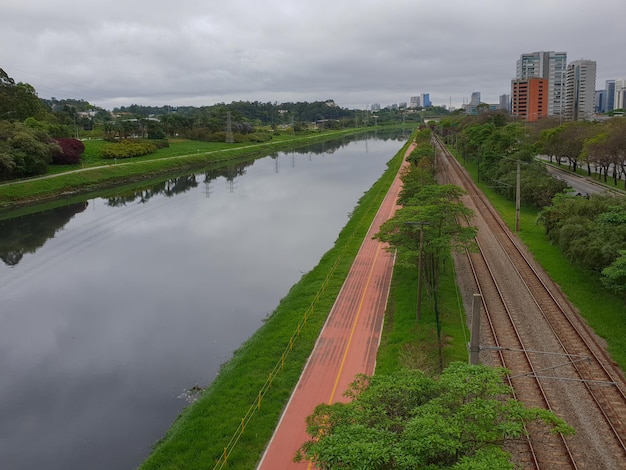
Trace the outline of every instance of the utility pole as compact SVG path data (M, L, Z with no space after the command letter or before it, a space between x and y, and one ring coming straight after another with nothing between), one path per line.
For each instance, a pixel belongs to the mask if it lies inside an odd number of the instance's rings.
M469 364L476 365L480 364L479 356L480 348L479 344L480 338L480 307L482 296L479 294L473 294L471 328L471 334L469 348Z
M516 175L516 212L515 229L518 233L520 229L520 220L521 186L521 180L520 159L517 160Z
M226 137L225 142L228 143L232 143L234 142L234 138L232 128L231 113L229 110L227 113L226 133Z

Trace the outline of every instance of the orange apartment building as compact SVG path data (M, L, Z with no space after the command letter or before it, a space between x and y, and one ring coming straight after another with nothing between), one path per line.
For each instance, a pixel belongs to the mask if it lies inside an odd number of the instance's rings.
M525 79L518 79L512 80L511 105L511 114L528 122L533 122L548 116L548 80L541 78L527 78Z

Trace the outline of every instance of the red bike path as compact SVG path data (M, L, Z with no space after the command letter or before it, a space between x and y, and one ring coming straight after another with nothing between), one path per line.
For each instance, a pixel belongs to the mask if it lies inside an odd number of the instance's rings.
M281 470L311 468L310 462L293 463L293 458L297 450L308 438L305 419L319 403L347 402L343 394L358 373L373 375L376 363L376 358L395 258L387 249L387 245L372 238L384 222L393 216L398 207L397 200L401 187L400 172L398 172L371 225L300 378L284 411L272 438L258 466L257 470ZM415 147L412 143L405 154L405 159Z

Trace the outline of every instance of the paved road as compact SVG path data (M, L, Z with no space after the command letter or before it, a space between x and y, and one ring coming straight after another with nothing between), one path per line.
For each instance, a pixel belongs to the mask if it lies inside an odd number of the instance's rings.
M298 383L282 416L273 437L258 466L258 470L286 470L312 467L309 462L294 463L293 458L297 450L307 439L305 418L312 413L316 405L323 403L346 402L342 395L357 374L362 373L370 375L374 373L376 356L381 332L395 257L387 249L387 245L371 238L378 231L381 224L393 216L397 208L397 197L401 188L401 183L398 173L366 236ZM411 145L406 156L414 149Z
M575 191L575 193L584 196L597 193L607 192L623 194L624 191L619 188L610 187L609 185L603 185L590 177L581 176L564 169L551 165L546 165L547 170L551 173L553 177L563 180ZM536 158L543 161L548 161L547 157L541 155Z

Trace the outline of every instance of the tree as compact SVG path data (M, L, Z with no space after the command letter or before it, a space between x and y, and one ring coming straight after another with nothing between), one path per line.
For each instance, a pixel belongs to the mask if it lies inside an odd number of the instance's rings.
M602 270L602 276L601 280L604 286L609 289L626 298L626 250L620 250L619 255L612 264Z
M617 185L620 174L625 174L626 170L626 119L620 117L611 119L598 129L596 133L588 137L584 144L582 154L589 163L593 163L596 168L600 168L605 183L611 171L612 173L614 184Z
M461 202L460 198L464 193L462 189L455 185L445 185L427 184L410 197L404 194L400 197L404 200L403 206L395 213L394 217L384 223L376 237L382 241L389 243L392 248L398 251L398 263L416 263L420 255L419 247L416 243L414 230L406 225L412 222L419 222L423 224L424 238L424 256L430 261L425 264L427 276L432 289L436 290L438 269L440 262L444 255L452 251L462 250L471 246L476 233L475 228L459 224L456 220L469 219L474 213Z
M53 154L53 163L60 164L80 164L81 156L85 149L83 142L77 139L67 138L60 138L55 140L60 147L60 152Z
M540 214L538 221L545 226L547 237L558 245L564 255L573 262L585 268L600 272L614 262L619 255L620 250L626 249L626 198L604 194L593 194L589 199L563 195L554 198L552 206L546 207Z
M60 147L49 135L45 130L31 127L19 122L0 121L0 179L9 179L46 173L48 163L52 161L52 157L60 151Z
M6 119L11 120L22 121L29 117L35 117L40 119L47 115L46 108L38 97L35 90L31 85L24 83L16 83L4 70L0 68L0 120Z
M587 138L593 130L593 124L585 121L575 121L566 123L558 127L544 131L541 135L542 149L545 154L555 156L559 162L563 159L567 161L570 169L576 171L579 160L583 153L583 147Z
M147 137L150 139L166 139L166 135L164 131L163 127L161 123L157 121L147 121Z
M358 376L345 394L350 402L318 405L307 419L307 432L311 439L302 444L295 457L295 461L310 460L320 469L457 469L491 470L514 468L509 455L500 448L507 441L523 438L527 435L525 425L531 422L542 422L553 432L572 434L574 430L549 410L528 407L510 397L512 390L503 380L507 373L504 369L453 362L438 378L429 377L417 370L403 370L392 375Z
M438 303L438 290L439 274L451 252L467 249L473 246L476 232L476 228L458 222L459 220L468 221L474 213L460 201L464 191L456 185L436 185L434 161L428 149L432 149L429 140L424 141L423 135L430 135L429 131L423 131L418 134L418 146L411 155L417 157L417 164L409 167L401 176L403 187L398 200L402 206L393 217L384 223L375 237L382 241L389 243L391 249L397 251L397 264L416 268L418 296L416 316L418 322L421 316L422 284L424 279L431 295L437 330L439 349L439 368L443 369L443 348ZM414 227L419 225L419 231Z

